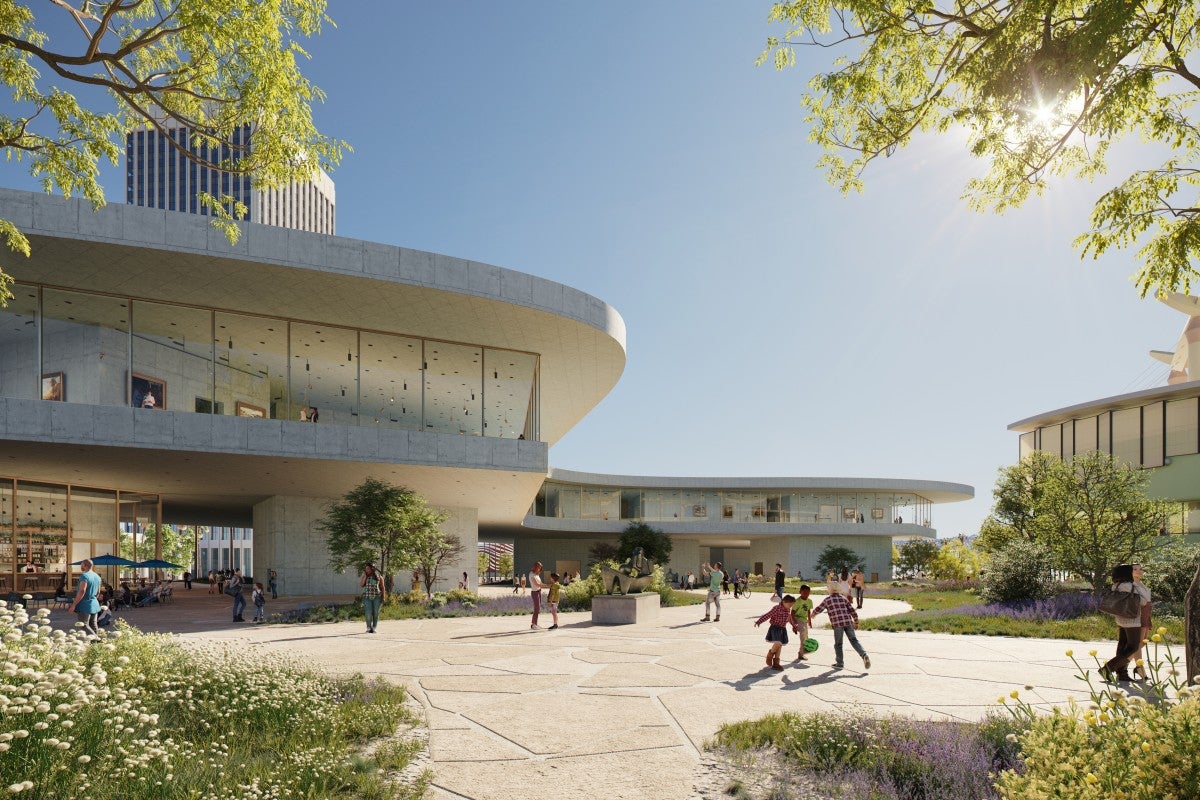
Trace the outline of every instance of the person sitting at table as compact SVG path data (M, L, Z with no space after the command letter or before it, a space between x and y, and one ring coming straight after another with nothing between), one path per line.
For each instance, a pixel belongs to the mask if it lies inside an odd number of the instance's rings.
M70 596L67 590L67 583L65 578L56 586L55 593L55 601L59 602L63 600L69 600Z
M128 582L122 581L119 595L114 595L114 596L120 604L128 607L133 605L134 597L133 592Z
M24 566L22 571L25 573L37 573L39 570L37 566L30 559Z

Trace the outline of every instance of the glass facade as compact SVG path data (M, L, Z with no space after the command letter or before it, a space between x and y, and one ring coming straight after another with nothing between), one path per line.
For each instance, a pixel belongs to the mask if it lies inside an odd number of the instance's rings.
M247 417L312 421L345 425L365 425L499 438L538 439L538 358L536 354L183 305L20 284L13 287L14 299L0 313L0 396Z
M920 495L903 493L835 491L821 492L767 490L709 490L689 489L596 487L547 481L540 490L530 512L531 516L570 519L668 521L711 521L746 523L800 523L893 524L897 523L931 525L933 503Z
M161 522L161 505L158 495L30 481L0 476L0 596L7 598L12 593L52 592L65 580L71 585L79 571L74 562L101 555L117 553L119 530L124 522L144 530ZM117 576L106 573L109 568L98 568L105 579L112 581ZM154 553L146 553L144 559L154 558Z
M1200 453L1200 397L1186 397L1117 409L1041 427L1020 435L1019 452L1021 459L1034 449L1049 452L1064 458L1097 450L1110 454L1129 465L1149 468L1162 467L1166 462L1166 458Z

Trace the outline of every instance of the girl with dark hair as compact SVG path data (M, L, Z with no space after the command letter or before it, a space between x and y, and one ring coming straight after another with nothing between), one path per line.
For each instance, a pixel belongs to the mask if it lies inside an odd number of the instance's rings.
M1116 617L1119 632L1116 655L1101 667L1100 674L1105 680L1127 682L1132 680L1128 672L1129 663L1141 649L1144 638L1144 632L1148 632L1150 626L1151 592L1142 582L1143 568L1141 564L1122 564L1112 568L1113 591L1137 593L1141 599L1140 615L1128 618Z

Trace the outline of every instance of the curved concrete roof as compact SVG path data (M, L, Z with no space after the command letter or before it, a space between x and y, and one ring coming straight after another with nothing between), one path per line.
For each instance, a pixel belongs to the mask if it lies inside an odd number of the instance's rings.
M481 263L389 245L255 224L242 224L240 241L232 245L207 217L112 203L95 212L87 202L0 188L0 214L31 237L32 258L10 260L10 273L20 280L114 294L536 353L541 354L541 439L552 445L609 393L625 368L625 322L613 308L592 296L553 281Z
M1104 411L1129 407L1133 407L1160 400L1171 400L1181 396L1188 397L1200 394L1200 380L1152 388L1145 390L1102 398L1034 415L1010 424L1008 430L1023 433L1045 426L1060 423L1067 420L1094 415Z
M974 498L974 488L968 485L937 481L878 478L830 477L668 477L613 475L557 469L551 469L548 478L555 481L602 487L654 488L712 490L739 490L762 489L785 490L904 492L918 494L934 503L956 502Z

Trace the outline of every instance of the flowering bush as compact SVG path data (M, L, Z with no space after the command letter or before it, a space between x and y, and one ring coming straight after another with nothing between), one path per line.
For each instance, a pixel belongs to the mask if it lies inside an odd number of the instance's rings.
M1186 686L1180 676L1179 661L1165 642L1165 627L1152 636L1152 657L1148 663L1137 662L1150 672L1142 688L1129 693L1116 685L1093 680L1091 671L1082 667L1071 650L1067 651L1088 688L1089 701L1082 704L1071 701L1066 708L1057 707L1048 715L1038 715L1016 690L1007 698L999 698L1026 729L1017 739L1025 758L1024 772L1004 771L995 782L1005 800L1112 800L1153 800L1195 797L1200 780L1200 699L1195 688ZM1101 663L1096 651L1089 652L1098 667Z
M141 634L125 627L89 640L80 632L53 631L45 608L31 617L24 608L0 603L0 786L16 797L57 798L102 797L216 800L327 796L336 792L358 798L365 774L356 751L365 740L392 735L398 719L406 717L402 690L357 679L334 681L272 656L240 654L217 648L184 649L169 637ZM398 769L412 757L404 748L381 747L372 768Z
M1045 599L989 603L984 605L963 606L945 610L945 612L980 617L1002 617L1015 620L1035 622L1072 619L1096 613L1098 609L1096 597L1089 592L1065 592Z
M998 797L989 776L993 771L1015 767L1019 762L1016 744L1006 736L1016 728L1011 721L996 715L979 724L911 720L897 717L874 718L863 715L822 713L806 715L787 713L755 721L723 725L715 738L718 746L751 752L767 746L778 750L788 762L788 771L799 770L816 776L828 797L879 800L895 798L916 798L920 800L961 800Z

